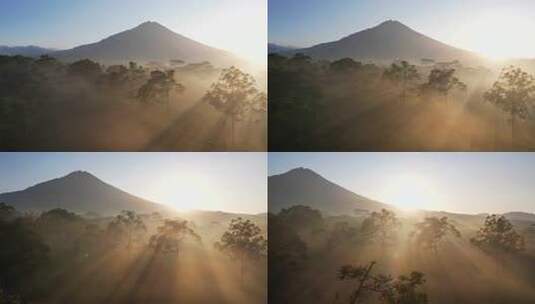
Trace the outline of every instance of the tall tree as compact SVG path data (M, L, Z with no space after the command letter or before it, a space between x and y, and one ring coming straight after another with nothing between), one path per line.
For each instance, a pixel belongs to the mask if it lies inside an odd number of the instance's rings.
M443 241L448 235L452 235L457 238L461 237L461 232L447 219L449 218L445 216L440 218L434 217L427 217L421 222L415 224L415 230L411 234L412 237L414 237L417 244L426 249L432 250L435 255L438 254L438 250L440 245Z
M228 228L222 236L219 242L215 242L215 247L228 255L233 259L239 261L240 265L240 278L241 284L243 287L243 281L246 268L246 263L250 260L256 259L265 256L267 248L267 239L263 236L261 228L251 221L239 217L231 220Z
M370 239L379 241L379 242L383 248L390 242L394 240L396 236L396 229L402 225L397 218L396 214L392 211L383 209L379 212L374 212L367 218L363 222L361 227L361 231Z
M511 66L503 69L498 79L493 85L484 95L484 99L510 115L511 129L511 145L514 150L515 144L515 124L518 119L523 120L529 117L529 111L535 102L535 78L531 75L518 68Z
M141 236L145 233L147 229L144 223L142 218L135 211L127 210L123 210L120 214L115 217L108 225L108 231L118 238L119 242L126 241L126 247L129 251L132 248L133 244L138 242L141 240Z
M486 217L483 227L480 228L475 237L471 238L470 242L485 251L496 254L507 253L516 253L525 250L525 244L523 236L517 233L513 226L505 216L493 214Z
M384 78L389 80L400 85L401 89L400 99L402 103L405 103L407 89L412 85L414 81L418 80L420 77L415 65L411 65L406 61L402 61L399 65L395 63L392 63L391 66L384 71L383 76Z
M249 118L252 112L265 111L267 102L267 98L265 93L260 93L256 87L256 83L253 77L237 68L233 66L223 70L217 82L213 83L209 91L204 95L203 100L211 105L218 111L224 114L230 120L231 126L230 130L231 146L234 147L235 141L234 135L235 122Z
M184 92L185 88L182 84L176 82L174 78L174 69L166 72L158 71L152 71L150 78L144 85L139 88L138 93L138 98L141 102L146 103L160 103L168 105L170 104L170 96L172 92L176 92L180 93Z
M460 81L455 75L455 69L433 69L429 74L427 82L421 86L421 91L425 93L428 92L435 92L443 96L446 102L448 101L448 96L451 90L458 90L463 91L467 89L466 84Z
M152 248L158 253L171 254L175 254L178 258L184 239L190 237L197 241L201 240L200 236L191 228L188 221L182 220L168 220L170 219L164 221L163 225L157 228L157 233L150 237L149 246Z

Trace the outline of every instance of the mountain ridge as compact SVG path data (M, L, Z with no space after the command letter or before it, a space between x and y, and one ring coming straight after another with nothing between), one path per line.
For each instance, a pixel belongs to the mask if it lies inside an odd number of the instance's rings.
M2 193L0 195L0 201L13 206L18 210L25 211L44 211L56 208L61 208L80 213L94 212L99 214L112 215L118 213L123 210L133 210L139 212L153 212L165 209L168 207L135 196L103 181L87 171L74 171L66 175L35 184L22 190Z
M310 56L315 59L336 60L347 57L357 60L364 61L391 62L395 60L407 60L412 62L419 61L424 58L431 59L438 61L449 61L458 60L464 63L472 63L481 61L482 57L476 53L458 48L447 44L423 34L396 20L388 20L376 26L352 33L337 40L318 44L307 48L301 48L287 52L288 54L303 53Z
M347 214L351 214L357 211L376 211L384 208L389 209L394 209L392 206L364 197L342 187L328 180L311 169L301 167L293 169L281 174L273 175L268 177L268 188L269 212L276 213L283 209L296 205L306 205L319 210L323 213L336 215Z

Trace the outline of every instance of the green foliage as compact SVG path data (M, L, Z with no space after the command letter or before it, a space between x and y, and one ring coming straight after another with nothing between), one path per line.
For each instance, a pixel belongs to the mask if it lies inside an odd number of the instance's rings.
M200 236L190 227L188 221L182 220L165 220L163 224L157 228L157 233L152 236L149 241L149 247L153 248L157 253L174 254L179 255L183 240L187 237L190 237L198 241L201 240Z
M503 215L499 216L495 214L486 216L484 226L480 228L475 237L470 240L473 244L483 250L495 253L516 253L524 250L525 246L524 239L521 235L517 233L510 221Z
M76 76L78 76L90 81L95 81L101 76L102 70L101 65L97 63L88 59L84 59L70 64L67 69L69 74Z
M461 234L459 230L447 219L449 218L445 216L440 218L434 217L427 217L421 222L415 224L415 230L410 234L415 240L417 244L425 249L431 250L435 253L438 253L438 250L441 243L447 236L449 233L455 237L460 238Z

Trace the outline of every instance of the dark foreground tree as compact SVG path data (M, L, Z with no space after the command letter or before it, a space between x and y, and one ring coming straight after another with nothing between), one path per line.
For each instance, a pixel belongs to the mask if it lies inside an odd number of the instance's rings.
M535 102L535 78L531 75L518 68L511 66L504 69L501 73L498 80L493 85L491 89L484 94L484 99L510 115L511 129L511 147L515 148L515 125L517 120L523 120L528 118L530 109Z
M415 230L410 234L415 240L418 245L423 248L430 250L436 255L438 254L438 250L440 245L449 234L455 237L460 238L461 234L457 228L445 216L440 218L434 217L428 217L424 219L424 221L415 224Z
M184 239L190 237L197 241L201 240L200 236L191 228L188 221L182 220L165 220L162 226L158 227L157 233L150 237L149 246L152 248L158 253L171 254L175 254L178 258Z
M267 95L258 91L254 78L250 75L241 71L235 67L230 67L222 71L218 81L211 85L211 89L204 95L203 100L211 105L218 111L224 114L231 123L230 135L231 141L231 147L235 146L234 132L235 122L250 118L253 112L265 111L267 102Z
M406 99L406 93L409 88L413 85L414 81L418 80L420 77L417 70L415 65L411 65L406 61L402 61L399 65L393 62L392 65L384 71L383 76L384 78L397 84L401 86L401 90L400 99L403 104Z
M424 304L429 302L426 294L419 289L425 284L424 273L414 271L407 275L401 275L396 279L389 275L380 274L376 275L371 274L372 269L376 263L372 261L367 267L347 265L341 267L338 272L338 279L356 281L357 285L350 295L349 304L355 304L358 300L362 298L365 293L373 293L378 295L378 298L381 303L396 304Z
M240 278L242 287L248 261L260 258L265 256L267 248L267 240L263 235L261 229L256 224L251 221L240 218L234 218L231 221L227 230L222 236L219 242L215 242L215 247L225 253L233 259L239 261L240 265Z
M28 281L34 274L48 259L48 255L49 249L42 240L30 227L24 220L19 218L13 221L0 221L0 290L4 292L7 296L14 295L23 295L27 293L29 288Z
M433 69L429 74L427 82L422 85L421 88L422 93L433 92L443 96L447 103L450 91L454 90L465 91L467 88L466 84L460 81L455 75L455 69Z

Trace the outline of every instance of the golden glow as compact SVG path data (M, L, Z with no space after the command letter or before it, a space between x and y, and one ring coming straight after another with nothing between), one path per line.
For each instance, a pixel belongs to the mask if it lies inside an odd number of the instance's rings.
M391 203L404 210L429 209L435 209L433 207L437 197L436 192L432 183L429 179L416 174L405 173L395 176L393 176L385 181L382 196L385 202Z
M182 174L164 174L153 179L147 187L144 197L170 206L180 211L184 211L204 209L211 209L213 204L216 199L210 189L209 183L203 176L192 173L187 173L183 172Z
M531 38L530 31L535 27L535 22L531 20L518 15L501 11L488 11L473 15L467 23L462 26L458 38L457 44L466 48L480 53L485 56L495 59L502 59L524 57L535 57L535 40Z

